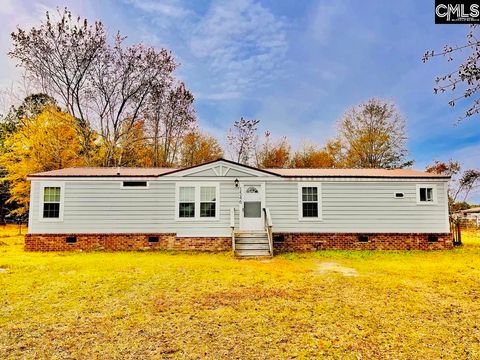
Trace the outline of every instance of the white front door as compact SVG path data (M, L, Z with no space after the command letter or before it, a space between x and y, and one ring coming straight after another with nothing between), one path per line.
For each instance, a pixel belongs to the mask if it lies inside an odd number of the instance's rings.
M260 230L264 229L264 213L263 215L264 188L262 184L258 183L247 184L242 184L242 201L240 205L240 230Z

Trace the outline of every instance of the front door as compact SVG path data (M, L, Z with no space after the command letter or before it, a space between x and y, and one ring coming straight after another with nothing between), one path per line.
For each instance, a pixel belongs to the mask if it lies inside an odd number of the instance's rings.
M251 184L242 184L242 199L240 213L240 226L241 230L260 230L264 229L263 200L263 187L261 183Z

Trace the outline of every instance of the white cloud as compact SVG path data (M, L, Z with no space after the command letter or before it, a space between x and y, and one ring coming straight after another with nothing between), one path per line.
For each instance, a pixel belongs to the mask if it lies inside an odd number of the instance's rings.
M182 18L190 14L190 11L184 7L176 1L166 1L158 2L160 1L142 0L128 0L127 3L131 4L137 8L147 12L153 12L165 16L176 18Z
M213 1L202 15L178 1L174 0L159 3L148 0L124 0L147 14L148 19L155 28L143 25L140 31L148 33L141 38L151 38L154 31L157 44L171 48L177 57L182 57L189 66L180 68L180 73L187 72L191 86L198 98L219 100L244 97L249 91L269 84L281 75L281 69L284 64L287 47L286 32L287 25L285 19L275 16L270 10L254 0Z
M11 49L11 38L10 34L16 30L17 26L24 28L39 25L41 17L44 13L44 6L41 2L33 5L25 3L21 1L5 0L0 7L0 16L2 19L2 30L0 33L0 60L0 90L3 98L7 94L17 92L22 93L23 89L21 89L25 84L21 83L21 70L15 66L16 64L15 60L11 59L7 54ZM5 111L5 105L1 105L0 113ZM8 101L13 101L10 97L8 95Z
M204 61L209 72L215 81L216 93L220 91L230 94L240 94L253 88L267 84L270 80L279 75L287 47L285 24L284 20L277 17L260 4L250 0L235 0L227 2L214 2L207 13L193 28L193 35L190 39L190 49L195 57Z
M312 37L319 43L324 44L328 43L334 29L333 25L336 17L340 17L345 10L345 6L339 2L333 3L320 3L317 8L313 15L310 28Z

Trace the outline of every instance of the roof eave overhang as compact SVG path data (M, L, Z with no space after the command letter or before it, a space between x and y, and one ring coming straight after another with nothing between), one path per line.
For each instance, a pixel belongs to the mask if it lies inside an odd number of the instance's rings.
M286 178L313 178L317 179L328 178L361 178L384 179L423 179L427 180L438 179L450 179L450 176L392 176L382 176L360 175L324 175L320 176L314 175L280 175L281 177Z
M356 179L400 179L423 180L450 180L451 177L447 176L443 177L432 177L410 176L358 176L336 175L315 176L295 175L284 175L276 174L277 177L289 179L323 179L342 178L349 179L347 178ZM27 176L27 180L56 179L85 179L90 178L94 179L96 178L118 180L126 178L159 179L165 175L173 174L171 172L158 175L67 175L58 176L54 175L47 176L43 175L31 175Z

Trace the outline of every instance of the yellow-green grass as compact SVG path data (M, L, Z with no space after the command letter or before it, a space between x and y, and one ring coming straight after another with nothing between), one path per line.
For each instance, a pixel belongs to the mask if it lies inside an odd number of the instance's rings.
M354 251L326 251L304 254L285 254L268 261L235 259L229 254L196 254L160 252L28 253L23 251L23 236L15 236L17 227L5 227L0 236L0 358L119 359L170 358L252 358L259 359L294 358L388 359L480 359L480 235L473 233L464 236L465 246L451 251L420 252ZM359 276L349 277L336 272L319 272L323 262L333 262L357 271Z

